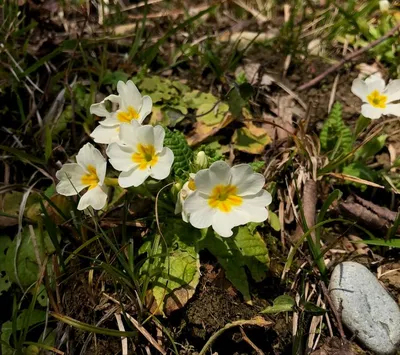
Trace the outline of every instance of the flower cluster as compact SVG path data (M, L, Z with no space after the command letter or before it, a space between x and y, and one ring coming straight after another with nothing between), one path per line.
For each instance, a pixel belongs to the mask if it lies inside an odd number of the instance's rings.
M118 183L122 188L136 187L142 184L150 177L157 180L164 180L170 175L175 156L171 149L164 146L165 130L160 126L143 125L144 120L152 112L152 99L148 96L142 96L132 81L125 83L119 81L117 87L118 95L109 95L102 102L94 104L89 108L91 113L104 118L90 135L96 143L107 144L106 154L112 167L119 172ZM204 152L199 152L194 163L197 173L191 173L189 179L183 186L178 195L175 212L181 213L184 221L199 229L212 227L216 233L224 237L231 237L233 227L253 222L264 222L268 217L267 207L272 201L271 195L263 189L265 182L264 176L254 172L249 164L242 164L231 167L223 161L214 162L208 169L208 159ZM86 192L81 196L77 209L82 210L88 207L98 210L103 209L107 201L107 187L112 179L106 177L107 161L98 149L88 143L81 148L76 157L76 163L67 163L55 174L59 181L56 188L58 193L68 196L76 195L87 188ZM111 105L111 110L107 109Z
M96 143L109 144L107 148L106 153L112 166L119 171L118 184L122 187L126 188L140 185L149 177L159 180L165 179L170 173L174 158L173 152L168 148L163 146L165 133L164 129L160 126L142 125L143 121L152 112L152 99L148 96L142 96L132 80L125 83L119 81L117 85L118 95L109 95L101 103L93 104L90 108L91 113L104 118L90 135ZM79 152L76 157L77 163L66 164L57 172L56 177L60 180L56 188L58 193L68 196L76 195L88 186L87 192L81 197L77 209L82 210L90 206L97 210L104 208L107 200L106 179L105 175L107 162L98 149L88 142ZM117 106L115 110L110 111L106 109L107 101Z

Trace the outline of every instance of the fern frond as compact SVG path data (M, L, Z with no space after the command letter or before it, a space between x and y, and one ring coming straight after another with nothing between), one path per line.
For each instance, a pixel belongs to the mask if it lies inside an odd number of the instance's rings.
M193 157L193 153L186 140L184 135L180 132L175 130L173 131L165 127L165 133L164 146L168 147L172 150L174 154L174 158L173 171L176 176L182 179L186 179L190 169L190 164Z

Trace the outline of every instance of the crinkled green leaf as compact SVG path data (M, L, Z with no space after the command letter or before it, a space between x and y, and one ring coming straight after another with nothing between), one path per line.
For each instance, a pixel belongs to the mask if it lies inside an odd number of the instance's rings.
M22 287L28 287L38 280L39 266L36 259L35 250L28 228L26 228L21 235L21 244L17 250L17 238L14 238L13 243L10 245L6 255L5 264L5 271L11 281L18 284L18 278ZM42 236L38 229L35 230L37 245L43 261L45 256L53 253L55 249L47 232L44 232ZM16 263L17 270L13 269Z
M272 314L276 314L277 313L293 311L294 306L296 305L295 300L290 296L286 295L282 295L278 297L273 301L273 306L269 306L260 313Z
M268 215L269 222L272 228L276 231L280 231L280 224L279 217L274 212L270 211L269 212L269 217Z
M248 101L253 94L254 91L252 86L248 83L244 83L240 85L233 87L229 93L227 102L228 102L230 112L236 117L240 117L242 114L242 109L247 105Z
M363 163L358 161L356 161L344 167L342 171L344 175L345 174L357 177L366 180L373 182L375 182L378 176L376 172L372 169L367 166ZM368 186L358 183L352 182L348 182L348 183L358 187L362 190L360 191L365 191L367 187Z
M113 71L107 70L107 71L103 77L102 83L100 84L105 85L111 85L115 88L119 80L125 82L129 79L129 75L127 73L120 71Z
M197 117L196 116L197 121L202 122L208 126L216 125L221 123L229 109L229 106L225 103L221 102L217 104L209 102L208 103L204 103L199 106L196 113Z
M201 105L206 104L215 104L218 100L219 99L210 93L205 93L198 90L194 90L189 92L188 92L183 96L182 101L188 108L194 109L198 109Z
M152 294L159 310L169 313L176 309L183 307L192 296L199 281L200 277L200 262L196 242L200 237L200 231L194 229L188 224L180 220L171 219L162 227L163 235L168 246L168 251L166 251L164 243L161 243L157 252L158 256L150 263L148 259L143 265L141 269L141 273L155 275L152 281ZM140 253L149 253L152 245L150 240L140 248Z
M17 191L11 191L0 195L0 226L4 227L11 226L18 224L18 218L20 206L23 198L24 193ZM35 201L38 195L31 194L28 198L26 204L26 208L30 207Z
M26 327L30 327L34 325L45 321L46 317L46 312L41 310L34 310L30 312L26 309L24 309L17 318L16 323L16 330L19 331ZM1 330L1 339L3 343L1 347L2 351L2 355L12 355L16 352L14 350L11 346L7 346L4 344L10 344L10 339L12 335L12 321L8 321L3 324Z
M265 167L265 163L266 165L265 161L254 161L249 164L252 168L254 172L258 172L259 174Z
M306 302L302 307L304 308L304 312L305 311L314 315L314 316L323 315L327 312L326 311L324 308L319 307L314 304L310 302Z
M253 154L261 154L264 150L265 146L271 142L271 138L269 136L266 132L260 133L260 128L253 125L248 125L248 127L244 127L237 129L232 137L232 142L234 145L235 149L248 153Z
M2 235L4 236L0 236L0 296L1 294L9 289L11 285L11 281L10 281L5 269L6 257L6 253L11 244L11 240L8 236Z
M375 137L360 148L356 151L354 156L355 160L364 160L368 158L372 157L377 153L382 150L385 145L388 135L384 134L377 137Z
M270 261L266 244L258 232L251 233L247 226L243 226L238 228L233 236L229 238L223 238L218 235L213 233L209 230L205 238L199 242L199 248L209 250L218 260L224 269L227 277L232 283L243 295L246 300L250 300L250 292L246 273L245 269L248 268L254 280L258 282L262 281L266 277L266 273Z

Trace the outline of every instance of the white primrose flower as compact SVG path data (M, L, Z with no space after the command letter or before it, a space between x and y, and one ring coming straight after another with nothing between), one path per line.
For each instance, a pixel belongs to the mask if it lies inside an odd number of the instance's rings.
M393 104L394 101L400 100L400 79L390 81L386 87L385 82L379 74L374 74L364 80L358 78L354 80L351 89L352 93L360 98L363 102L361 110L361 114L366 117L372 119L377 119L384 115L392 114L393 115L400 116L400 103Z
M181 213L183 221L188 222L188 215L184 209L183 211L183 206L185 199L189 196L194 192L196 188L194 180L195 176L195 174L194 173L190 173L190 177L188 181L184 184L181 190L179 191L175 208L175 214Z
M60 194L66 196L71 196L76 195L84 189L88 187L88 189L79 200L78 206L78 210L83 210L90 206L97 210L101 209L105 206L107 198L106 187L104 184L107 162L98 149L96 149L92 144L88 143L81 148L76 157L77 163L68 163L63 165L61 169L56 172L56 177L60 180L56 187L56 191Z
M195 186L195 191L186 198L183 205L183 209L189 216L189 222L195 227L201 229L211 226L221 237L229 237L233 234L232 229L233 227L246 224L249 222L260 222L265 221L268 217L268 211L266 207L271 203L272 199L271 194L262 189L265 182L264 176L258 173L254 173L251 167L247 164L241 164L231 168L226 162L218 161L212 164L209 169L200 170L195 176L194 180Z
M119 130L121 124L131 123L131 121L136 121L141 124L144 120L152 111L152 101L150 96L142 96L133 82L130 80L125 83L120 80L117 84L118 95L109 95L104 100L99 103L91 105L90 109L90 113L101 117L105 117L90 135L94 140L97 143L109 144L113 142L117 142L119 138ZM105 108L106 100L119 105L117 111L110 112Z
M159 180L165 179L169 175L174 159L174 155L170 148L163 146L165 131L161 126L141 125L136 121L132 121L131 124L127 124L121 125L119 135L120 143L111 143L107 149L107 154L110 159L110 163L116 170L121 171L118 180L121 187L139 186L149 177Z

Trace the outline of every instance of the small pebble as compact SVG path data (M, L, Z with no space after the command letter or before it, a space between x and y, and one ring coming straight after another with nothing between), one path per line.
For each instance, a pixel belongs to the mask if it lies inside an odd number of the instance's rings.
M397 304L373 274L364 266L355 262L345 262L336 266L332 274L329 287L332 300L337 310L341 313L342 321L358 338L364 345L375 353L384 355L391 354L400 349L400 310Z

